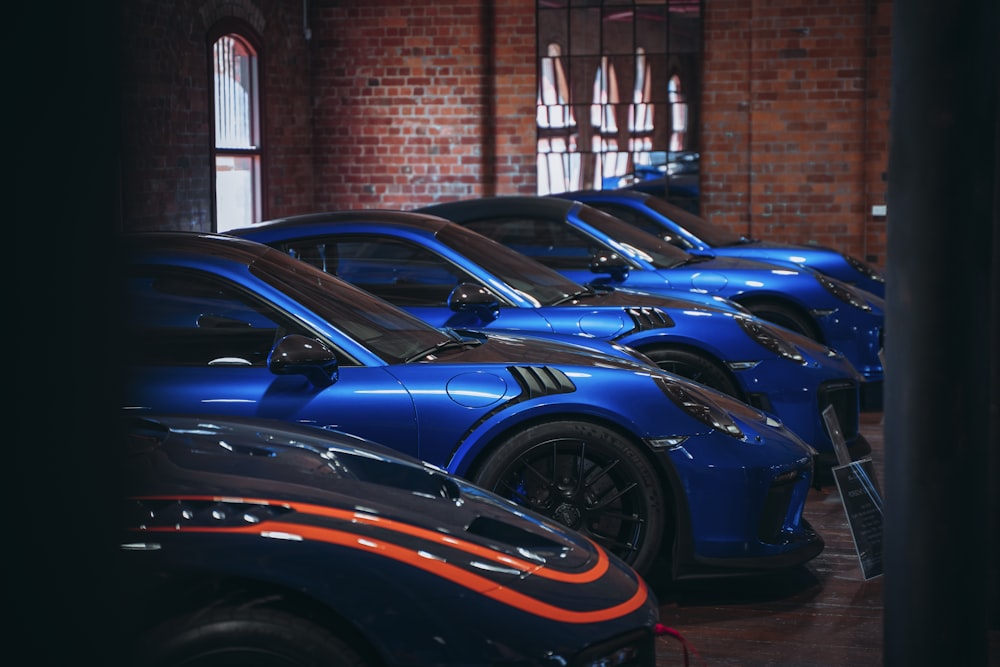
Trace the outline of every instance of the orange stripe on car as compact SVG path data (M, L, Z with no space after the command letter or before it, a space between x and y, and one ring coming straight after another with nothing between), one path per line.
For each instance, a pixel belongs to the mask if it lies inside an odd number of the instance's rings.
M452 564L398 545L341 530L277 521L269 521L262 524L234 527L185 527L180 531L170 528L156 528L156 532L198 532L256 534L269 534L284 539L307 539L370 552L413 566L506 605L537 616L560 622L581 624L608 621L628 614L642 606L648 598L648 589L643 579L637 579L637 588L630 598L614 606L588 611L576 611L555 606L497 584L496 582Z
M338 509L306 503L278 501L254 498L242 498L218 496L182 496L143 496L148 500L174 500L228 502L245 504L286 507L303 513L373 526L435 542L486 559L525 571L550 580L572 583L585 583L599 579L607 572L609 565L608 556L604 549L597 548L598 561L585 571L577 573L566 572L548 568L537 562L514 557L473 543L450 534L422 528L362 511Z

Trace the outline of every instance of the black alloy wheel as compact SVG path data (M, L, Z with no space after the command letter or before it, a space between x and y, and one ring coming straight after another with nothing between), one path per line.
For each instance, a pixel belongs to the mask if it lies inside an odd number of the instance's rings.
M603 426L585 422L561 421L536 425L516 434L501 444L475 474L473 482L587 536L643 573L652 565L664 543L666 516L663 488L650 463L636 446L617 433Z

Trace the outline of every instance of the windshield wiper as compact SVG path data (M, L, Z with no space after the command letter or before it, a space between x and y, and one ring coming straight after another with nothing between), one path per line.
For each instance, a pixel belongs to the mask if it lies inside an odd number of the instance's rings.
M565 296L554 301L551 305L556 306L578 299L595 297L598 293L592 289L585 289Z
M484 341L479 339L471 338L462 338L455 336L446 340L440 342L431 347L409 357L405 359L404 363L412 363L447 350L454 349L462 349L481 345Z
M705 262L714 258L710 256L698 255L692 255L686 259L680 264L675 266L683 266Z

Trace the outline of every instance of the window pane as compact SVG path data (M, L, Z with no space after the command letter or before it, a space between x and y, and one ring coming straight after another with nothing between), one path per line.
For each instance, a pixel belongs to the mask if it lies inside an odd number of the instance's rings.
M223 232L236 228L250 225L255 221L257 208L258 176L259 172L258 165L259 159L255 156L233 156L216 154L216 197L217 231Z
M260 178L260 158L256 53L245 39L235 34L227 34L216 40L212 49L214 81L214 149L216 173L215 208L216 231L223 232L259 221L262 216Z
M127 284L127 310L132 333L143 342L129 350L138 356L132 362L143 364L183 366L263 366L276 339L290 330L273 319L267 309L240 292L208 275L190 272L152 269L150 274L140 273L128 277Z
M254 99L254 71L252 54L243 43L230 36L224 36L215 43L214 55L215 87L215 127L217 147L240 148L253 148L256 144L255 125L253 121Z
M667 174L665 157L670 151L697 154L701 32L700 0L539 0L536 5L538 21L539 92L537 106L537 137L538 195L580 188L620 187L640 178L654 178ZM667 87L674 76L684 99L678 99Z

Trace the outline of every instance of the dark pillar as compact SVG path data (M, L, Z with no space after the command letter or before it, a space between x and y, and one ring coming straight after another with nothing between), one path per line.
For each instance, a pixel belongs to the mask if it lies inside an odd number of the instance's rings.
M997 551L996 470L995 389L998 307L996 250L997 218L998 73L1000 24L996 0L964 0L950 3L927 0L895 0L893 7L892 95L888 211L887 376L885 406L885 665L988 665L989 609L995 608Z

